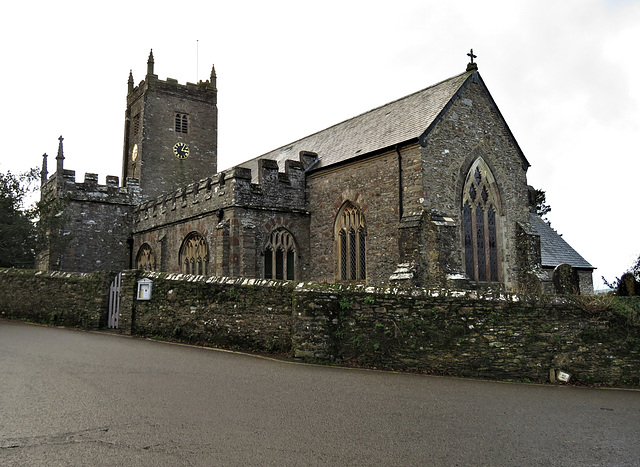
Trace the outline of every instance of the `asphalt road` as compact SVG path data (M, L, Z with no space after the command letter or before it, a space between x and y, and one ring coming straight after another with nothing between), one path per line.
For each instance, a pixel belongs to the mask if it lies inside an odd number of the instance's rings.
M366 465L490 465L572 465L612 466L640 464L640 392L503 383L313 366L283 362L221 351L157 342L123 336L36 326L0 319L0 466L85 466Z

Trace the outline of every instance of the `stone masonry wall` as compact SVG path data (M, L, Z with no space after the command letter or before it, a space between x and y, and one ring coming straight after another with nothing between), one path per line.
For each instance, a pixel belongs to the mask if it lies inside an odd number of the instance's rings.
M97 329L105 326L108 307L108 292L112 274L107 272L84 273L52 272L6 269L0 269L0 317L10 318L42 323L89 329Z
M235 279L156 273L145 273L144 276L153 280L152 297L150 301L134 300L133 321L133 333L142 336L178 339L200 344L266 351L289 352L291 347L291 305L294 287L292 283L246 279Z
M611 299L594 297L528 296L479 294L474 292L438 291L422 289L402 290L356 287L350 289L342 287L326 288L310 286L296 289L294 314L293 353L299 357L335 360L353 365L387 369L423 371L449 375L539 381L548 381L552 372L563 371L569 373L574 381L585 383L602 382L632 383L637 385L640 381L640 300Z
M489 378L547 381L559 370L569 373L573 382L588 383L640 384L640 300L636 297L591 297L540 295L533 296L419 289L398 289L210 277L124 271L121 304L121 322L125 332L151 337L175 339L190 343L283 353L311 361L324 360L359 366ZM112 276L107 273L83 274L33 272L9 269L0 271L0 317L94 329L104 327L108 287ZM151 301L136 300L136 282L144 276L153 280Z
M230 171L194 183L145 203L134 210L133 243L134 259L142 244L148 243L156 255L156 270L168 272L181 272L179 258L180 247L188 234L195 231L205 238L209 251L208 275L261 278L264 266L264 249L270 233L276 228L283 227L290 231L296 240L298 258L297 277L303 279L308 259L308 213L305 209L305 179L301 164L296 161L285 161L285 172L279 172L275 161L264 160L257 166L259 183L251 183L253 173L249 169L238 167Z
M124 162L125 166L124 171L129 177L134 176L140 179L140 186L144 199L152 199L199 179L214 175L217 171L217 124L216 89L208 81L197 84L188 83L183 86L173 79L161 80L155 75L147 75L145 80L130 93L127 99L128 106L127 118L134 119L139 115L139 132L135 133L135 126L126 126ZM175 113L188 114L188 133L175 132ZM177 159L173 153L173 145L178 142L189 144L190 152L187 159ZM131 152L134 144L138 144L139 154L137 161L131 161Z
M516 238L516 223L528 224L529 211L526 166L509 131L489 97L484 84L471 80L429 134L423 150L424 172L425 210L454 220L450 224L439 227L443 240L440 246L441 268L448 274L464 274L461 225L462 193L467 174L472 164L478 157L482 157L491 170L496 181L500 200L498 223L498 230L503 269L500 273L507 290L515 290L519 277ZM450 246L457 246L452 252Z
M377 284L388 283L390 275L395 271L400 257L398 239L399 211L398 155L394 152L390 152L378 157L329 171L325 171L308 177L309 210L312 214L310 229L310 266L307 277L316 281L334 282L338 276L335 247L334 228L337 214L344 203L349 200L360 209L365 220L366 234L366 265L367 281Z
M50 225L47 251L43 252L39 264L40 269L82 272L91 272L101 270L120 270L129 268L129 248L128 244L132 209L139 200L139 193L136 179L130 179L127 187L120 187L118 177L107 176L106 185L98 185L98 174L86 173L83 182L75 182L75 171L64 169L62 174L55 173L42 188L42 197L45 204L44 211L52 218L47 221Z

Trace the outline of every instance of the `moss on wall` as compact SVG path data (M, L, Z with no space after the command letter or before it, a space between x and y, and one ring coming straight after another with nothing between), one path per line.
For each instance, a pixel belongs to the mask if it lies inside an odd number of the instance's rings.
M572 374L572 380L585 383L612 382L637 385L640 381L640 302L617 297L576 297L479 294L448 291L359 289L326 290L321 301L312 286L304 298L297 296L297 310L302 316L308 336L296 336L303 345L293 347L294 354L307 358L328 359L352 365L399 370L410 370L452 375L535 381L547 381L551 370L560 370Z
M0 316L47 324L84 328L97 328L105 326L108 303L108 287L112 274L101 272L88 274L79 273L46 272L40 271L8 269L0 269Z
M153 280L152 301L134 301L133 324L133 333L144 336L177 339L199 344L212 345L250 350L288 352L291 347L291 307L293 284L280 281L232 280L187 276L176 274L155 273L144 275Z
M537 381L548 381L551 369L571 373L572 381L588 383L640 384L640 297L523 295L417 289L399 289L244 279L235 279L126 271L123 283L121 314L124 331L139 335L222 347L283 353L313 361L330 361L359 366L476 377ZM44 323L93 329L105 326L110 274L50 273L0 269L0 316ZM153 280L152 298L148 301L135 300L135 284L142 276Z

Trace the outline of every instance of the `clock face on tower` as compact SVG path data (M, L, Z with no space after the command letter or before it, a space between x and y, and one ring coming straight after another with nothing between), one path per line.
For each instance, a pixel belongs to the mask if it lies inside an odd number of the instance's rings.
M138 146L139 145L135 144L132 150L132 153L131 158L133 162L135 162L137 158L138 154Z
M173 147L173 152L175 156L179 159L186 159L189 155L189 146L185 143L181 142L177 142Z

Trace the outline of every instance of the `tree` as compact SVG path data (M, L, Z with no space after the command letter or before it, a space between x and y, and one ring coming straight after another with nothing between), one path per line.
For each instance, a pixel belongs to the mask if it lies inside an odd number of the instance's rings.
M549 220L546 218L547 214L551 211L551 207L546 203L546 195L545 191L538 189L532 188L530 192L531 200L530 199L531 206L535 207L535 213L539 216L548 224L550 224Z
M639 255L635 263L629 270L634 276L637 281L640 281L640 255Z
M24 207L28 193L32 191L33 184L39 177L39 168L34 168L27 172L15 175L10 172L0 173L0 267L33 268L35 261L35 232L34 219L36 215L36 209Z

